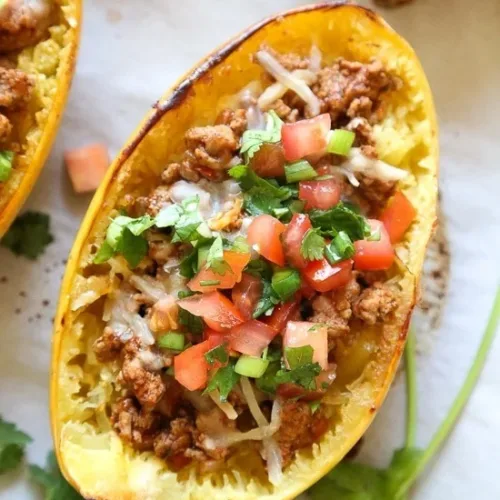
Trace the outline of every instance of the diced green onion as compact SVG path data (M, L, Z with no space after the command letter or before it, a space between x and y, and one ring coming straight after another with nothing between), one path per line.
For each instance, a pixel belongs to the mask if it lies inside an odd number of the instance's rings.
M296 182L314 179L318 174L310 164L305 160L301 160L294 163L285 166L285 175L287 183L296 183Z
M327 175L323 175L316 178L315 180L319 181L324 180L328 180L334 178L334 176L330 174L325 174Z
M200 286L216 286L221 284L220 280L201 280L200 282Z
M246 355L241 355L237 361L234 369L237 374L248 377L253 378L260 378L265 372L269 364L269 361L258 357Z
M0 152L0 182L5 182L10 177L12 170L12 165L14 154L12 151L5 150Z
M332 131L331 131L328 145L326 150L330 153L346 156L349 152L354 142L355 138L354 132L341 129L337 129Z
M337 235L333 238L330 244L326 247L325 252L325 256L329 263L333 265L341 261L349 258L353 256L355 252L354 246L352 242L347 233L343 231L339 231Z
M158 342L158 346L162 348L174 350L178 351L182 351L185 346L185 339L184 334L176 332L169 332L159 338Z
M366 238L368 242L369 241L380 241L381 237L381 232L380 228L378 228L374 231L369 233L371 234Z
M299 272L294 269L278 269L273 275L271 284L272 288L282 301L286 301L294 295L301 285L301 280Z
M286 208L276 208L272 210L274 211L273 212L277 218L279 218L288 213L290 209Z

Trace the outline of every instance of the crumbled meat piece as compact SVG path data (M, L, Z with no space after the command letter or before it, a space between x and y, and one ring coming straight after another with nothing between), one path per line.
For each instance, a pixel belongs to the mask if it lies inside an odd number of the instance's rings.
M160 185L151 192L149 196L145 197L140 197L136 199L135 206L136 210L140 213L146 213L154 217L159 213L162 208L171 203L170 194L170 190L169 186Z
M179 410L179 406L181 402L184 391L183 387L172 377L166 377L165 382L166 386L166 390L164 395L157 405L155 409L157 411L162 415L169 418L173 418L177 414Z
M193 440L193 434L196 430L195 427L190 419L185 417L181 417L175 419L170 422L169 430L163 430L159 433L154 441L154 450L156 455L161 458L165 458L171 455L184 454L187 449L192 446Z
M156 434L160 425L160 415L156 413L140 407L136 401L130 397L126 397L118 400L113 409L111 417L111 421L114 429L122 439L140 451L153 450Z
M358 117L354 118L347 124L346 129L354 132L356 135L354 146L361 146L365 155L373 158L377 158L376 149L375 150L376 142L373 133L372 127L366 118Z
M177 181L181 179L180 171L180 167L181 167L180 163L174 163L169 164L161 174L161 178L162 182L168 185L172 184Z
M294 53L289 53L283 54L276 51L270 47L266 45L262 46L262 50L264 50L273 56L283 67L289 71L292 71L298 69L305 69L309 68L309 58L300 56Z
M319 71L318 81L313 87L313 91L321 101L321 113L329 112L334 124L345 117L353 118L359 116L366 118L370 121L380 105L381 94L395 87L394 79L383 69L382 64L378 61L374 61L367 64L343 59L338 59L334 64Z
M379 282L364 290L354 303L353 308L354 315L369 325L373 325L377 322L381 322L397 308L398 304L394 294L388 287Z
M186 158L195 168L204 167L213 170L222 170L226 168L237 150L239 146L239 141L229 126L225 125L214 125L216 126L196 127L192 128L187 131L185 137L187 147Z
M289 105L285 103L283 99L278 99L265 109L265 111L269 111L274 110L279 117L285 122L292 123L296 122L299 118L300 113L298 109L290 107Z
M123 344L119 338L114 334L113 330L109 327L105 327L102 335L98 338L96 340L93 345L93 350L95 354L97 359L101 362L106 362L111 361L117 359L120 354Z
M312 301L313 314L308 320L316 323L325 323L328 327L328 334L329 350L333 347L336 338L347 334L350 330L349 325L349 321L352 315L352 303L359 295L360 291L360 287L354 276L347 285L328 294L321 294Z
M184 160L181 164L180 169L180 174L182 178L188 181L193 182L198 182L200 179L200 174L191 164L188 160Z
M176 246L170 242L170 240L167 236L162 233L156 232L150 230L147 236L149 247L148 255L157 263L160 265L164 265L176 252Z
M0 52L6 52L23 48L35 44L44 37L52 21L53 15L53 2L50 0L27 1L23 0L10 0L3 4L0 13Z
M361 174L356 176L361 185L357 189L364 198L370 202L372 209L380 209L384 207L387 201L394 193L396 185L396 181L384 181Z
M7 117L2 114L0 114L0 141L3 141L9 138L12 131L12 125Z
M208 224L211 230L218 231L233 231L238 229L241 227L243 214L242 216L243 199L239 198L235 198L233 205L229 210L220 212L214 217L209 220Z
M247 123L246 110L241 108L236 110L224 109L219 115L216 120L215 125L225 125L229 126L236 136L236 137L240 138L245 130L247 129Z
M140 352L145 350L141 347L139 339L134 338L126 343L122 351L123 359L121 374L121 379L130 387L140 403L147 407L154 407L162 398L165 393L166 386L160 373L149 371L138 356Z
M295 451L299 449L310 445L325 433L328 429L328 420L320 410L317 411L313 414L308 403L300 401L286 401L283 405L281 411L281 426L276 436L282 455L284 466L288 465L292 459Z
M25 106L31 98L34 86L33 78L22 71L17 69L7 69L0 66L0 108L15 109Z

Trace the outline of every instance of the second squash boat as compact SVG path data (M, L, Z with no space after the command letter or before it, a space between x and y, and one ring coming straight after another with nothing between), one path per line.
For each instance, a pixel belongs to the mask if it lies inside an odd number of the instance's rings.
M421 67L411 47L374 13L358 6L328 3L291 10L253 26L211 54L188 73L157 103L117 158L94 199L71 252L61 294L53 344L52 425L58 460L67 479L88 499L216 499L294 498L338 463L365 432L388 391L403 350L425 252L435 220L437 184L437 127L430 89Z

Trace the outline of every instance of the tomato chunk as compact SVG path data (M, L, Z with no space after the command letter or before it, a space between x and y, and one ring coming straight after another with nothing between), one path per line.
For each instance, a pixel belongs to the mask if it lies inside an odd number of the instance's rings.
M191 347L174 357L174 374L176 380L182 385L191 391L197 390L205 387L208 379L208 372L209 366L204 357L205 353L209 351L212 347L209 341L205 341Z
M285 168L284 170L285 160L284 153L282 145L278 143L276 144L267 143L262 145L258 151L254 155L250 162L251 167L260 177L280 177L285 175Z
M275 307L272 314L264 320L268 326L278 333L283 331L289 321L292 320L300 319L299 311L300 303L298 299L281 304Z
M317 209L326 210L338 204L341 196L341 186L335 178L321 180L303 181L299 182L299 199L306 202L305 209L307 210L316 208Z
M275 218L266 214L258 216L253 220L248 229L247 240L250 245L261 255L268 260L281 266L285 264L285 259L282 245L280 240L280 236L285 230L285 225Z
M320 152L325 151L328 143L328 133L331 127L331 119L329 114L323 114L314 118L293 123L287 123L282 126L282 142L284 150L285 159L288 161L295 161L305 157L305 156Z
M382 214L380 218L388 232L391 243L395 243L401 240L409 227L415 218L416 214L416 210L406 196L398 190Z
M351 280L353 260L349 259L339 262L333 266L324 258L321 260L310 262L305 269L302 270L302 274L310 286L315 290L319 292L326 292L346 285Z
M313 362L317 362L325 370L328 366L328 344L327 327L323 325L317 324L310 322L302 322L290 321L287 325L283 339L283 348L310 346L313 348ZM288 367L288 360L285 361Z
M254 356L260 356L265 349L277 334L277 332L269 326L262 322L257 320L251 320L240 325L232 329L229 340L229 344L232 349L241 353Z
M206 294L195 295L178 301L178 306L197 316L201 316L210 328L217 331L222 332L239 324L244 321L239 311L232 302L218 291L214 291Z
M388 234L382 222L377 220L368 219L373 234L374 233L380 232L380 239L376 241L361 240L354 242L355 251L354 260L354 268L361 270L385 270L390 268L394 262L395 254Z
M262 283L260 279L247 273L243 273L241 281L236 284L232 291L232 301L238 309L245 320L249 320L252 319L253 313L258 302L262 294Z
M227 341L227 334L223 332L218 332L207 327L203 333L203 339L209 341L212 348L216 347L222 344Z
M301 254L300 250L303 239L308 230L312 228L312 225L308 216L304 214L294 214L284 233L282 238L284 251L287 261L294 267L301 269L307 266L308 262Z
M210 269L203 268L198 272L194 278L189 281L188 286L191 290L204 293L212 292L217 289L228 289L233 288L235 284L241 280L243 270L250 260L250 253L246 253L231 251L223 251L224 261L231 267L222 275L221 275ZM219 282L214 285L204 285L205 282Z
M76 193L86 193L96 190L104 177L109 165L109 154L106 146L102 144L93 144L81 148L65 151L64 156L66 166L73 188Z

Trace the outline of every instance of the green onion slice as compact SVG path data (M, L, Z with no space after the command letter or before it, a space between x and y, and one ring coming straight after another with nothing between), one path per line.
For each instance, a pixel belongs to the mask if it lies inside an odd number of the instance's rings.
M182 351L185 346L185 339L184 334L176 332L169 332L159 338L158 342L158 346L162 348L174 350L178 351Z
M220 280L201 280L200 283L201 286L216 286L221 284Z
M248 377L253 378L258 378L262 377L266 370L269 365L269 361L258 357L246 355L241 355L237 362L234 369L237 374Z
M354 132L341 129L338 129L331 131L328 145L326 150L330 153L346 156L349 152L354 142L355 138L355 134Z
M294 269L278 269L273 275L271 285L274 291L282 301L286 301L294 295L301 285L301 280L299 272Z
M325 252L325 256L329 263L333 265L339 262L352 257L355 252L354 246L352 242L347 233L343 231L339 231L337 235L333 238L330 244L326 247Z
M295 183L301 181L310 180L316 178L318 174L310 164L310 163L305 160L301 160L294 163L285 166L285 175L287 183Z

